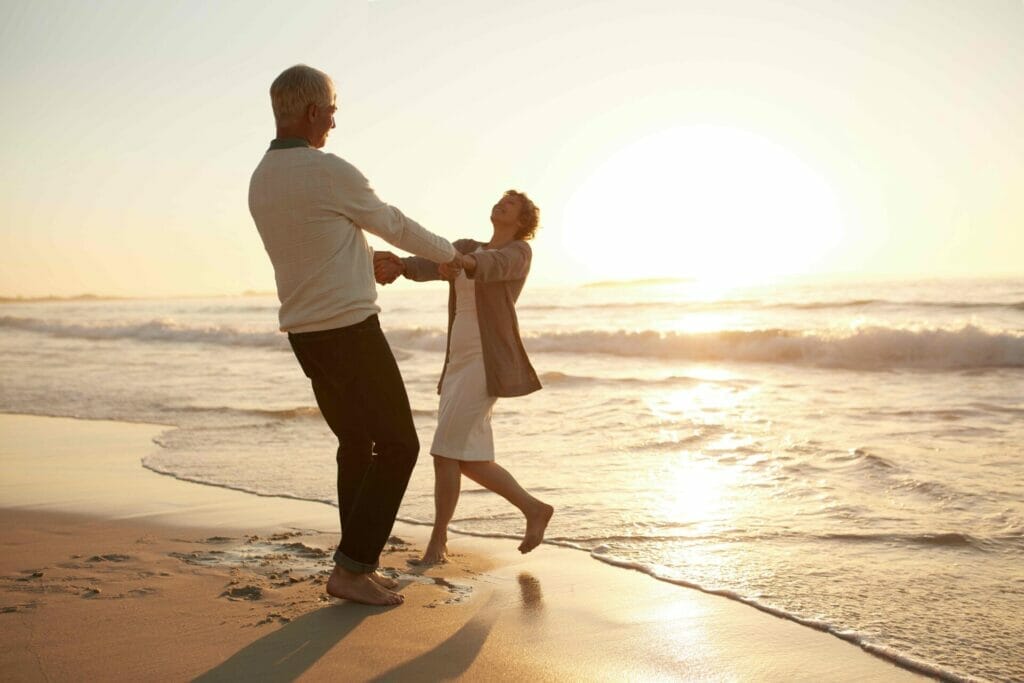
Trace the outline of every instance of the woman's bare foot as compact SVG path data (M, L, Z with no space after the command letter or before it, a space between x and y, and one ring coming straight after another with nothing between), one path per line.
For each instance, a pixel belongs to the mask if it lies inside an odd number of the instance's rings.
M554 508L548 504L541 503L535 510L526 515L527 526L522 543L518 547L519 551L524 554L529 552L538 546L543 540L546 528L554 512Z
M419 559L410 560L409 562L414 565L425 566L447 563L447 547L445 543L436 544L431 541L428 546L422 557Z
M367 574L357 574L336 566L327 583L327 591L331 596L363 604L387 606L398 605L404 601L404 597L380 586Z
M371 580L378 585L386 589L393 590L399 586L398 581L383 574L376 570L368 575Z

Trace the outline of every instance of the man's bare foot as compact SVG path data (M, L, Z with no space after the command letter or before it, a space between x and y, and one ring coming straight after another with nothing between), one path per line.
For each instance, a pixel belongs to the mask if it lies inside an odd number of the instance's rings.
M327 591L331 596L363 604L387 606L398 605L404 601L404 597L380 586L366 574L357 574L336 566L327 583Z
M429 543L426 550L421 558L409 560L410 564L421 566L425 566L448 563L446 544L435 545L434 543Z
M543 540L546 528L553 514L554 510L552 506L542 503L537 509L526 516L527 526L522 543L518 547L519 551L524 554L529 552L538 546Z
M371 580L378 585L386 589L393 590L399 586L398 581L383 574L378 571L376 571L369 574L368 575Z

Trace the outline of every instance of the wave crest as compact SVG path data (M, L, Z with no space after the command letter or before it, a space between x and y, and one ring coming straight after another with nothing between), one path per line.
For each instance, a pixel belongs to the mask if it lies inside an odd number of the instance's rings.
M1007 333L991 333L972 325L955 330L913 330L878 327L865 328L843 336L778 329L697 333L661 333L654 331L625 332L587 331L547 334L529 337L526 342L531 351L599 353L618 356L695 361L729 361L808 365L856 369L884 369L898 367L929 369L952 369L998 367L1024 367L1024 336Z
M97 323L93 324L63 323L33 318L22 318L3 315L0 319L0 328L17 329L63 337L96 340L132 339L145 342L205 343L238 347L288 348L286 337L278 331L249 330L228 326L188 326L167 318L154 319L140 323Z
M542 332L525 338L530 352L594 354L661 360L712 362L751 362L875 370L893 368L912 368L936 370L1009 367L1024 368L1024 334L987 331L971 324L957 329L907 329L884 327L865 327L844 335L812 331L773 329L690 333L686 332L580 330L569 332ZM286 336L276 331L219 326L190 326L165 318L139 323L68 323L0 315L0 328L17 329L63 337L87 339L128 339L145 342L199 343L238 347L288 349ZM445 332L440 329L413 327L386 330L393 346L438 351L445 349ZM555 374L548 377L555 382L580 381L576 377Z

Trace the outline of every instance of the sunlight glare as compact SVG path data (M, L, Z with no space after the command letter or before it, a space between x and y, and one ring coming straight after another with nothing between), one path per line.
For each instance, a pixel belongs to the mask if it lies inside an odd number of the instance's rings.
M729 508L735 497L735 490L739 483L739 472L734 468L722 467L713 462L696 456L690 452L684 451L671 460L671 465L659 470L656 475L658 486L666 494L657 502L660 517L676 524L692 526L696 530L702 529L709 520L718 520L731 515Z
M566 205L563 217L563 237L566 249L578 263L579 271L596 278L692 277L726 286L759 282L776 275L800 274L814 271L831 248L839 242L843 229L837 197L827 183L792 152L773 142L742 130L709 125L673 128L640 140L610 157L581 184Z

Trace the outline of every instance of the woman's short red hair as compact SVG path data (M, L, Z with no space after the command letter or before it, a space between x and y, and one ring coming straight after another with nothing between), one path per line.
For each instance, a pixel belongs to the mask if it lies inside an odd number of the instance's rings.
M515 239L522 240L529 240L534 237L539 226L539 217L540 213L539 209L529 197L525 193L512 189L505 192L503 196L512 196L520 198L520 212L518 220L520 228L514 236Z

